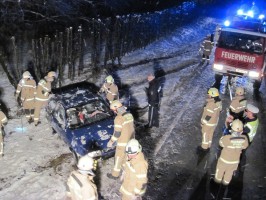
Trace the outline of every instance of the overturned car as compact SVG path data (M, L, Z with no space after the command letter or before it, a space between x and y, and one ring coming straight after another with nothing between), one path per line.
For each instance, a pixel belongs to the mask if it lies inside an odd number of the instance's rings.
M87 82L82 82L58 88L53 90L53 95L49 100L46 109L46 117L53 130L58 133L63 140L68 144L70 149L74 154L76 158L88 154L93 157L100 157L107 158L114 155L115 149L111 148L107 148L107 144L113 133L113 127L114 115L110 109L108 103L102 99L102 97L98 95L96 86Z

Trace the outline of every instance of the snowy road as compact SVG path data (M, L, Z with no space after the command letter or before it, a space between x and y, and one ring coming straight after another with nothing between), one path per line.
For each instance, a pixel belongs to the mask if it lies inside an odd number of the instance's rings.
M210 65L199 65L198 53L199 45L204 36L214 30L216 21L211 18L205 18L178 29L171 35L158 41L144 49L133 52L122 59L123 66L114 73L120 82L120 88L129 88L131 101L144 108L147 104L144 89L147 85L146 78L147 74L159 70L160 79L164 84L163 91L164 95L162 101L160 113L160 128L147 130L140 126L137 130L137 137L143 146L143 150L149 162L149 178L148 189L144 199L157 200L165 199L169 200L184 199L210 199L209 183L216 166L216 157L218 141L221 135L221 130L225 115L225 109L229 103L229 95L221 95L223 102L223 111L214 138L210 153L200 159L196 153L196 148L201 141L200 119L208 88L215 79ZM6 154L0 161L0 199L8 200L63 199L65 192L65 182L70 172L73 168L71 157L66 146L57 135L52 135L48 125L45 120L36 128L32 125L26 124L25 118L11 119L6 128L7 135L5 140ZM247 89L247 99L258 106L261 111L260 115L261 125L254 141L247 153L247 163L245 171L242 177L235 178L234 187L230 188L228 194L233 195L229 192L234 191L235 199L265 199L266 181L266 149L265 145L266 141L265 135L266 125L265 111L266 99L266 83L264 82L261 89L261 99L253 98L251 84ZM113 158L99 163L96 182L101 196L107 200L118 200L120 182L107 179L106 174L112 170ZM16 105L12 95L14 90L8 83L5 77L1 73L1 84L4 91L2 98L14 115ZM136 120L142 122L147 120L147 113Z

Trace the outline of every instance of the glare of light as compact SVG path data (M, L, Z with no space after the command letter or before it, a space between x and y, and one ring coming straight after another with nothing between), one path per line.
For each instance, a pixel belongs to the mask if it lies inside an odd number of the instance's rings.
M254 16L254 14L252 10L249 10L247 13L248 16L253 18Z
M214 64L213 67L214 69L219 70L223 70L223 65L219 64Z
M248 75L251 77L256 78L258 78L260 74L259 72L254 71L250 71Z
M27 131L27 128L25 127L16 127L16 131L19 132L21 132L22 133Z
M225 26L229 26L230 25L230 21L228 20L227 19L224 23Z
M265 17L262 13L260 16L259 14L259 19L263 19Z
M242 9L239 9L237 12L238 15L243 15L244 13Z

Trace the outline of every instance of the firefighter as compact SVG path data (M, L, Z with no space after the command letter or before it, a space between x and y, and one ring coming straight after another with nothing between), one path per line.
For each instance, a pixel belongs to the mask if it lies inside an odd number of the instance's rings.
M251 144L256 134L259 123L258 117L257 114L259 113L259 109L255 106L251 104L247 104L246 108L244 111L244 119L243 117L244 129L243 134L247 136L249 142L249 146ZM226 118L226 122L225 124L228 130L228 127L230 127L230 122L231 124L234 119L235 118L231 115L230 115Z
M204 40L201 46L201 48L203 52L202 59L202 63L204 63L207 59L207 63L209 63L210 59L209 57L211 53L213 45L213 42L211 40L211 36L209 33Z
M5 134L4 130L4 127L6 124L8 120L7 119L6 115L0 110L0 157L3 157L4 153L4 134L5 136L4 132Z
M229 114L233 116L234 119L238 119L242 120L245 108L246 108L247 101L244 95L244 88L240 87L237 87L235 93L235 97L232 99L229 110Z
M112 179L116 179L119 177L121 169L122 163L124 162L125 158L125 149L127 144L129 140L135 137L134 119L131 113L127 112L125 107L124 107L120 101L116 100L111 103L110 108L110 109L114 111L117 115L114 120L114 131L113 135L109 141L107 145L108 148L113 148L116 144L115 161L114 167L112 173L108 173L107 176Z
M210 88L208 91L208 96L206 101L207 101L206 105L204 106L204 110L201 118L202 134L202 142L201 146L198 147L199 149L204 151L209 150L209 149L211 145L214 132L219 120L219 116L222 109L222 105L221 100L219 97L219 91L215 88Z
M120 99L119 98L118 88L117 86L114 82L114 80L112 76L110 75L105 78L105 82L101 88L100 89L99 93L103 93L103 91L106 95L106 98L109 102L111 105L112 101Z
M33 122L34 110L34 100L36 92L36 83L33 79L29 71L25 71L22 76L23 77L18 83L16 91L15 96L18 102L20 102L20 103L23 108L28 122L31 123ZM20 100L19 98L20 95Z
M56 74L54 71L50 71L44 78L39 81L37 88L37 93L35 99L35 105L34 118L34 122L35 126L36 126L42 122L38 121L40 120L40 116L41 108L45 106L46 106L47 102L48 102L50 91L51 93L51 84L55 79L57 75Z
M149 83L149 87L145 89L147 94L149 107L148 118L148 124L145 126L149 128L150 128L154 126L157 127L159 127L159 111L160 95L161 87L156 79L154 75L151 74L147 76L147 79Z
M131 139L128 143L126 147L126 153L127 157L126 161L123 165L123 174L121 178L122 182L122 184L120 188L120 192L122 193L122 200L141 200L146 190L146 189L148 178L147 179L148 164L142 152L142 148L138 141L135 139Z
M98 197L97 188L93 180L93 179L95 175L93 171L94 161L92 158L86 155L80 158L77 165L78 169L72 172L71 173L68 179L67 184L67 199L76 200L86 200L84 199L93 200L98 200Z
M240 157L242 150L247 148L248 146L248 140L246 136L242 134L243 130L243 123L238 119L237 119L232 122L231 127L231 135L227 135L222 137L219 141L220 146L223 148L217 164L215 176L215 179L214 179L216 183L221 183L224 185L228 185L230 182L232 178L234 171L237 170L239 162L240 162Z

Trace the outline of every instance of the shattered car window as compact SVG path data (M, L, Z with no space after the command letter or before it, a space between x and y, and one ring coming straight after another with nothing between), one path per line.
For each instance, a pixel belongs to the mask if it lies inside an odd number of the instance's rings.
M86 126L103 120L109 117L110 117L110 115L108 107L100 100L95 100L93 101L78 107L70 108L66 111L67 115L68 126L71 128L77 128L82 126Z

